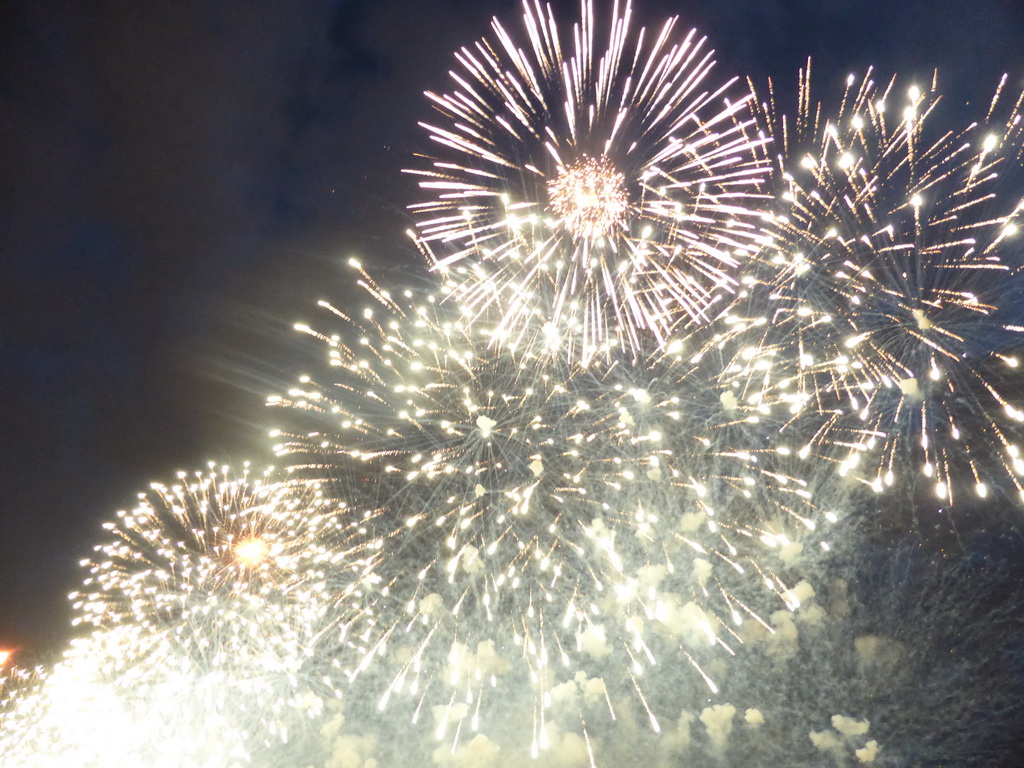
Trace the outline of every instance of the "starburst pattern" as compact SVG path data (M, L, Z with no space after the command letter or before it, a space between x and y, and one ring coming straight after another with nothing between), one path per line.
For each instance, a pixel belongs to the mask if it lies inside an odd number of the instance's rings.
M640 346L644 338L666 339L680 312L697 321L707 318L711 306L735 287L733 271L749 252L755 188L761 169L755 150L760 140L748 135L750 94L731 81L714 83L712 54L694 32L677 36L674 19L654 35L633 29L630 3L616 4L607 23L607 48L599 44L600 22L587 2L570 44L547 6L525 3L523 21L530 45L524 51L496 20L493 38L459 52L453 92L430 95L440 119L426 126L438 149L427 165L413 170L430 199L414 206L420 242L459 295L476 311L497 308L496 341L529 342L537 332L539 316L555 328L568 356L585 361L613 345Z
M113 541L95 548L99 556L91 565L84 591L72 596L83 622L97 626L129 621L160 630L189 620L221 602L259 600L277 589L300 605L321 585L327 571L338 574L360 567L348 560L347 503L326 495L317 484L276 479L270 471L262 477L250 478L248 469L234 477L228 467L191 476L181 472L175 485L154 484L149 493L141 494L138 507L118 514L118 520L105 526L113 535Z
M804 418L792 430L810 436L813 449L838 462L840 473L858 477L878 491L914 477L925 478L937 498L950 504L964 487L984 498L993 482L1015 495L1021 491L1020 426L1024 412L1009 388L1023 329L1013 310L1019 301L1020 229L1024 206L1019 196L1005 200L999 192L1015 190L1006 180L1019 177L1021 120L1018 101L998 120L1001 91L992 102L988 118L959 133L935 128L939 94L912 85L901 90L895 79L880 87L869 72L864 79L849 78L840 111L827 119L809 92L809 78L802 82L801 110L794 121L769 113L766 128L777 138L778 164L775 206L766 212L762 256L769 262L761 304L770 319L759 345L777 347L790 369L778 382L783 395Z
M337 694L319 659L344 645L346 607L369 565L373 550L359 533L360 517L345 502L325 494L318 484L276 477L271 471L255 478L246 470L236 476L226 467L203 473L180 474L176 485L155 484L133 510L120 513L116 522L106 525L113 540L98 547L83 589L72 597L80 622L104 632L123 626L138 629L138 641L122 652L152 666L139 646L156 648L167 660L161 663L219 685L225 706L253 713L250 725L261 723L271 734L292 706L322 707L321 696Z

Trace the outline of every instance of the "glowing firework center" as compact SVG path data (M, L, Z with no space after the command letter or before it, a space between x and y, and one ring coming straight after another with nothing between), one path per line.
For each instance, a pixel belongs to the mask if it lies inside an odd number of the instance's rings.
M259 566L264 563L270 554L269 547L266 541L259 537L247 537L236 544L234 548L234 553L237 560L243 567L254 568Z
M594 158L584 156L571 164L560 166L557 177L548 183L550 208L562 225L576 241L609 239L616 230L624 228L627 209L627 196L625 188L625 178L605 156Z

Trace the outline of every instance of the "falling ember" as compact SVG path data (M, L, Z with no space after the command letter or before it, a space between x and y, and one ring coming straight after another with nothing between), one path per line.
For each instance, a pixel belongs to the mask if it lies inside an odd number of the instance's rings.
M559 169L557 178L549 182L548 189L551 209L576 241L590 239L595 240L605 238L624 226L627 201L625 178L605 155L595 158L584 156L578 160Z

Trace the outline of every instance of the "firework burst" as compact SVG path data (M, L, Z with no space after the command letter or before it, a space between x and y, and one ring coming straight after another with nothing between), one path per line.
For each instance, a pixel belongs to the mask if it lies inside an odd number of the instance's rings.
M412 170L430 199L414 206L419 242L462 300L477 312L498 309L494 341L530 344L541 328L558 337L568 356L584 362L618 344L643 348L646 339L665 340L681 316L704 322L713 304L735 287L733 271L749 252L755 189L761 169L755 149L760 142L748 136L750 95L732 81L714 83L712 53L694 31L677 38L674 18L654 35L633 28L630 3L614 5L606 28L607 46L598 42L603 30L588 1L570 42L564 38L548 6L525 3L523 21L530 45L524 51L496 20L493 37L459 52L453 92L428 95L440 118L426 126L437 148L425 166Z
M490 341L493 329L455 304L411 293L397 297L379 287L357 265L359 280L373 304L353 318L322 302L342 333L298 327L328 346L329 384L304 375L298 387L272 400L307 430L277 429L278 450L301 473L317 477L368 477L364 501L380 510L367 524L369 539L381 543L372 586L365 589L359 612L362 658L349 669L351 695L370 698L391 717L429 720L456 751L482 733L526 754L539 754L549 746L554 690L582 670L593 691L604 690L605 719L637 707L656 732L674 694L648 675L658 663L684 664L694 670L696 684L716 690L706 666L741 645L746 622L775 631L758 609L798 608L793 565L825 516L815 508L806 483L775 466L782 447L770 442L773 428L749 403L760 398L718 381L726 347L738 337L725 320L690 337L676 339L639 362L631 355L581 368L542 348L519 353ZM522 722L509 729L500 714L511 700ZM750 369L759 367L756 353L747 359Z
M290 764L297 753L289 751L293 743L305 744L314 723L331 711L336 695L324 702L310 692L299 694L297 685L279 708L262 699L260 683L271 670L250 657L245 664L215 666L184 653L172 635L154 633L137 624L120 624L77 638L56 664L28 676L0 705L0 742L5 766L12 768L55 768L68 765L118 768L142 765L170 768L217 765L233 768Z
M5 701L0 717L0 742L5 766L16 768L56 768L63 765L110 766L117 768L139 765L170 766L215 764L238 767L248 764L253 746L249 729L255 724L240 717L221 688L223 680L205 680L175 654L170 643L139 626L126 624L78 638L51 669L39 670Z
M1021 161L1019 101L998 118L1001 88L986 119L961 132L944 132L935 126L939 98L934 89L899 88L895 79L880 87L870 74L859 80L851 76L839 110L829 117L810 96L808 76L801 81L801 105L794 121L766 107L764 130L775 137L777 182L774 205L766 212L761 257L768 263L757 303L768 320L756 345L776 349L777 396L801 416L792 431L810 438L804 446L837 463L841 474L859 478L879 492L906 477L923 477L939 499L950 504L965 486L984 498L995 481L1005 491L1021 491L1020 424L1024 416L1007 383L1018 365L1020 278L1020 229L1024 202L1002 198Z
M219 683L226 706L259 713L269 734L292 707L322 707L320 695L337 695L322 664L330 649L342 649L346 626L341 619L372 553L361 534L359 518L340 500L328 496L314 483L277 478L270 472L259 478L212 469L206 473L179 476L179 485L154 485L149 493L140 495L140 504L106 526L114 540L99 546L82 591L72 596L80 622L104 630L121 626L134 627L176 659L174 666Z

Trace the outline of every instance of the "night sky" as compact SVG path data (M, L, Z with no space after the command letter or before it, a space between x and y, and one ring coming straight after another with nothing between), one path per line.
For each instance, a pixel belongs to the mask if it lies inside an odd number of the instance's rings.
M266 434L275 417L262 406L265 396L290 382L318 356L290 330L323 297L345 297L339 262L356 254L383 280L420 262L405 233L416 188L400 170L426 139L417 122L430 114L422 90L447 88L453 50L484 35L495 13L517 30L518 4L488 0L313 0L301 3L179 0L175 3L10 0L0 5L0 563L0 643L37 651L60 647L69 635L66 595L81 578L77 563L102 536L100 525L150 484L208 462L269 461ZM650 26L675 13L707 35L718 54L718 74L772 78L792 92L798 68L811 55L820 95L839 94L844 77L873 63L881 75L894 72L928 78L936 66L952 117L978 114L1004 71L1018 90L1024 85L1024 4L1017 0L736 0L729 2L639 0L636 14ZM555 5L564 20L575 18L575 2Z

